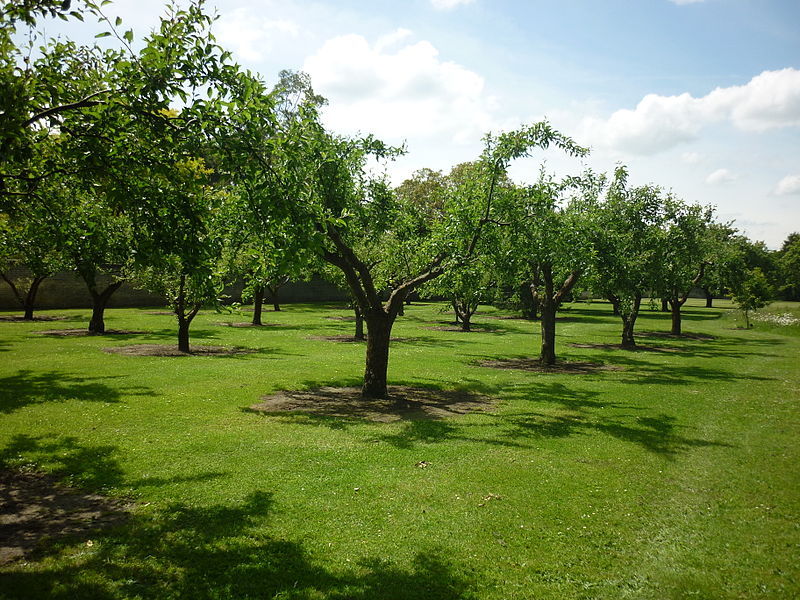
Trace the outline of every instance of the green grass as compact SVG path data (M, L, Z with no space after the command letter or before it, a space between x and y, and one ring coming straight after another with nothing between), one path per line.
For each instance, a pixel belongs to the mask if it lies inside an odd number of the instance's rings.
M685 308L684 332L709 336L681 339L642 335L638 341L657 352L573 347L570 343L615 344L621 327L606 303L572 304L557 327L560 359L604 363L625 368L571 376L477 367L480 359L537 356L539 325L527 321L487 319L495 310L484 307L474 320L477 331L467 334L430 330L431 321L447 319L435 304L411 306L395 327L390 368L390 383L449 389L466 388L498 398L490 412L439 421L404 421L386 424L300 414L264 415L246 411L264 394L280 389L359 384L365 346L307 339L350 332L353 324L324 318L349 312L329 306L287 305L282 313L265 312L265 321L283 326L245 329L218 326L219 321L245 321L248 315L201 313L192 329L194 343L251 347L257 353L224 357L150 358L106 354L101 348L134 343L174 343L174 319L145 310L109 310L107 327L150 332L131 336L59 338L36 335L35 330L83 326L89 311L51 311L69 316L66 322L0 323L0 460L8 468L48 471L77 486L135 500L134 516L126 525L102 532L43 545L35 560L0 568L0 598L392 598L653 598L788 598L800 596L800 491L799 480L800 327L757 322L753 331L741 330L729 305L707 310L694 300ZM636 326L641 333L669 331L669 314L644 310Z

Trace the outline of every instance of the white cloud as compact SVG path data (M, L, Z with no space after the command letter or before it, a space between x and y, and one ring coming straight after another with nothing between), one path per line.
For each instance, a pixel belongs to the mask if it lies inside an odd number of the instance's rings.
M800 195L800 174L796 174L794 175L788 175L781 179L775 187L774 194L779 196L786 195Z
M706 0L669 0L675 4L680 5L685 5L704 2Z
M438 10L449 10L454 8L460 5L465 5L470 4L474 2L474 0L430 0L433 7Z
M737 179L737 176L727 169L721 168L709 174L705 180L707 184L714 185L729 183Z
M473 142L492 127L491 107L493 100L484 92L484 81L481 76L456 63L440 59L438 51L431 43L424 41L396 46L411 34L405 29L381 38L373 46L361 35L344 35L329 40L313 55L306 59L303 70L310 74L315 88L331 101L324 114L327 126L344 133L370 132L386 139L402 140L417 136L427 137L442 136L446 141Z
M705 96L696 98L687 93L674 96L646 95L634 109L620 109L606 119L591 117L584 119L583 128L589 138L596 144L631 154L652 155L697 138L704 126L714 122L727 121L740 130L760 132L776 128L800 126L800 70L788 68L777 71L764 71L744 85L716 89Z
M241 60L256 62L261 61L271 50L277 33L293 38L299 36L299 27L295 22L285 19L272 20L254 15L248 8L238 8L223 15L215 25L215 35L218 41L222 46L231 49Z
M705 156L697 152L686 152L681 155L681 161L687 164L697 164L701 162L705 159Z

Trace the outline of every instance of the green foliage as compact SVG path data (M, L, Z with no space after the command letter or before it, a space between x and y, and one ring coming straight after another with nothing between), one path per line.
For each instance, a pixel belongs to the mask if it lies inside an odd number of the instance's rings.
M777 261L780 271L780 276L778 286L783 297L788 300L800 300L800 234L796 233L792 233L787 237L777 255Z
M774 295L774 289L770 284L767 278L758 266L747 272L747 276L741 281L733 292L732 297L738 308L742 311L745 321L745 326L748 330L751 326L749 316L749 312L766 306Z

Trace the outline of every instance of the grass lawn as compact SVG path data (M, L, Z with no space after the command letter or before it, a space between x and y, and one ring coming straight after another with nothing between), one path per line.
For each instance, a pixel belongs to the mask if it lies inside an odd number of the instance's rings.
M574 304L560 314L557 349L561 359L622 367L581 373L545 373L478 366L482 360L536 357L539 343L538 323L495 318L505 313L486 306L475 316L472 334L435 330L436 322L449 319L436 303L412 305L394 327L389 383L444 389L467 389L497 398L489 410L449 419L378 423L356 418L291 413L265 414L247 410L264 395L279 390L360 384L365 346L310 338L350 333L353 323L329 318L350 313L334 306L288 305L280 313L266 312L262 329L220 326L249 319L249 314L200 313L192 328L193 343L253 348L254 353L225 356L154 357L108 354L102 348L143 343L176 343L174 318L145 309L108 310L107 328L143 332L101 337L54 337L36 331L86 326L89 310L41 311L39 315L63 315L66 321L0 323L0 464L3 469L50 473L72 486L133 503L130 518L114 526L42 541L30 557L0 567L0 598L143 598L418 599L611 598L800 598L800 325L755 320L755 330L743 331L728 304L708 310L692 299L683 312L685 339L656 335L669 330L669 314L644 310L637 324L639 352L617 350L621 326L606 303ZM783 304L762 312L799 314L797 305Z

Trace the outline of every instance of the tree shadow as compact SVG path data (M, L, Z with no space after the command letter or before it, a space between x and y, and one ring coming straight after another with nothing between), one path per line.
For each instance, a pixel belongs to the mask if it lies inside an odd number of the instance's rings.
M530 400L540 403L557 405L563 412L554 414L549 411L523 412L502 416L505 423L504 434L514 439L531 437L565 437L590 434L598 432L635 444L650 452L671 458L694 447L731 447L730 444L697 438L690 435L691 427L679 423L676 417L664 413L650 414L641 414L645 409L639 406L604 401L598 392L587 390L573 390L560 383L551 383L546 385L526 386L519 388L516 393L521 399Z
M198 506L174 503L155 513L138 512L124 525L93 534L91 548L76 548L67 544L51 547L51 553L61 553L62 559L41 570L11 571L4 575L4 590L7 598L105 598L132 597L155 600L166 597L199 599L226 598L348 598L352 599L393 598L400 600L433 597L454 600L476 598L477 576L459 568L439 550L418 551L408 567L382 557L365 557L357 561L356 567L347 571L329 569L313 559L301 544L272 534L268 527L276 509L273 493L256 489L238 503Z
M376 439L402 449L410 449L421 444L431 444L457 440L501 446L524 448L532 447L534 440L542 438L558 438L602 434L637 445L647 451L670 459L694 447L730 447L729 444L693 437L690 426L679 423L676 417L662 412L649 414L645 408L633 403L623 403L607 400L599 391L571 389L560 382L516 386L507 396L519 402L535 403L538 407L512 412L483 412L493 423L466 422L455 420L403 422L399 431L377 435Z
M79 376L57 371L39 372L23 369L12 375L0 378L0 414L13 412L30 405L51 402L60 402L75 400L91 402L114 403L120 402L124 396L156 396L152 390L143 386L109 386L101 381L118 378L109 376L99 377Z
M628 368L618 373L614 376L623 382L639 385L667 385L684 386L690 381L746 382L751 381L773 381L771 377L749 374L743 374L717 368L712 368L691 364L686 365L666 364L661 365L639 360L629 354L624 356L615 356L613 360L615 364L623 364Z

